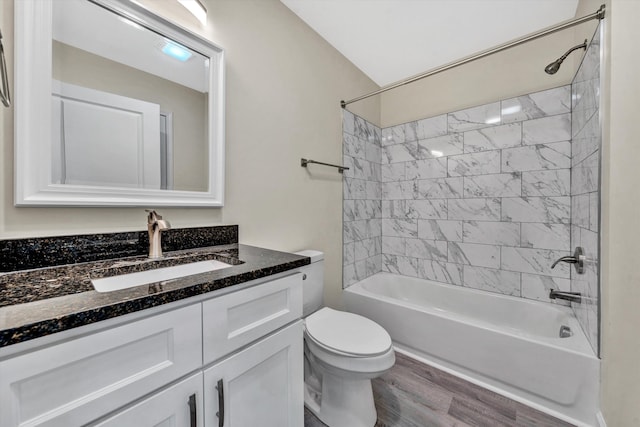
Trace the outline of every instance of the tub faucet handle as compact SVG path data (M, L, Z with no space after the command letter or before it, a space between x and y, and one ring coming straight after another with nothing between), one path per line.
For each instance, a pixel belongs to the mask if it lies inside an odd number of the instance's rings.
M563 262L573 264L576 270L577 274L584 274L584 262L586 259L583 248L578 246L575 250L573 256L564 256L558 259L551 265L551 269L555 268L558 263Z
M562 257L557 260L552 264L551 269L555 268L556 265L561 262L570 263L576 263L578 262L574 256L566 256Z

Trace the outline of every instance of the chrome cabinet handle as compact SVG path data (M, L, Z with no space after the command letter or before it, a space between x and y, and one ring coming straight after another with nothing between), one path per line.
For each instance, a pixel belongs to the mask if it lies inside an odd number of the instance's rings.
M218 405L219 411L215 414L218 418L218 427L224 427L224 396L223 379L219 379L215 388L216 388L218 396Z
M586 260L586 256L584 255L584 251L582 247L576 247L575 251L573 256L566 256L562 257L557 260L551 265L551 269L555 268L559 262L563 262L573 264L576 270L577 274L584 274L584 261Z
M197 427L197 416L196 399L196 395L195 393L190 396L189 397L188 403L190 410L190 427Z

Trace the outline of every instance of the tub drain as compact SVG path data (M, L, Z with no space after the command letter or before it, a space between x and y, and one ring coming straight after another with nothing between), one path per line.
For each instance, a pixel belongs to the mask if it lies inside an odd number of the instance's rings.
M564 338L571 337L573 334L569 326L563 325L560 328L559 332L559 336L560 338Z

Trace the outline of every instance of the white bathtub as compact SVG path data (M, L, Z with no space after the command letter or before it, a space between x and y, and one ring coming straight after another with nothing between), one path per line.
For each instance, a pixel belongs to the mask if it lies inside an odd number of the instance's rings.
M535 301L484 292L462 287L387 273L379 273L345 289L344 297L347 310L368 317L383 326L389 333L398 349L459 376L569 422L583 426L595 426L598 408L599 359L595 357L576 319L569 308ZM573 336L560 339L559 332L562 325L571 327Z

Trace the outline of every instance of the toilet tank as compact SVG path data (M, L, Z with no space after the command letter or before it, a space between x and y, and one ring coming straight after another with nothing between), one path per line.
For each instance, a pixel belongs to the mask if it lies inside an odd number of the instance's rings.
M323 252L312 250L305 250L295 253L298 255L310 257L312 263L298 269L307 277L303 276L303 316L305 317L316 311L323 306L324 263L324 256Z

